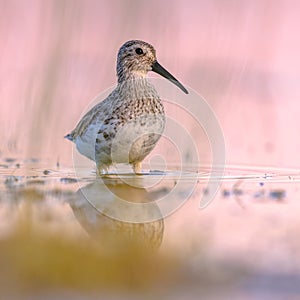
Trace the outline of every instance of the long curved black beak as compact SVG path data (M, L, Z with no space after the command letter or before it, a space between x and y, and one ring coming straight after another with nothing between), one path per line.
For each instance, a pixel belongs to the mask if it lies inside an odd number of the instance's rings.
M155 61L152 66L152 71L153 71L159 74L173 83L181 89L184 93L188 94L188 92L186 88L171 74L156 61Z

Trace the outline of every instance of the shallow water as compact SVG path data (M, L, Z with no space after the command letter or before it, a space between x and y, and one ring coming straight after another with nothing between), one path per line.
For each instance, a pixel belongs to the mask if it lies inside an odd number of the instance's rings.
M287 1L242 1L233 4L222 1L168 1L133 1L129 6L123 1L0 1L1 78L0 125L0 299L43 299L130 298L187 299L299 299L299 170L300 163L299 114L300 41L298 37L300 2L291 4ZM163 99L170 126L151 154L154 163L164 160L169 164L194 159L192 145L202 161L215 162L214 148L220 152L228 164L223 177L217 168L210 180L210 167L186 166L181 173L176 166L151 168L151 173L132 177L130 169L124 169L121 176L113 174L95 182L93 167L73 169L71 161L80 165L81 159L71 155L71 144L63 138L77 123L92 99L100 100L116 84L115 70L116 54L122 43L133 38L143 39L154 45L160 62L189 89L190 95L182 97L181 107L170 103L178 93L164 80L156 87L161 90L165 86L170 93ZM208 133L217 123L221 126L217 132ZM211 108L212 115L207 114L205 103ZM223 145L215 141L218 136L223 138ZM276 169L269 166L289 167L293 169ZM193 90L202 97L193 98ZM214 114L217 122L212 122Z
M126 241L155 252L162 266L171 258L161 272L165 275L156 281L152 278L146 285L152 283L157 294L166 293L174 298L187 290L191 298L196 297L200 290L207 295L207 299L260 299L261 294L266 299L291 299L300 293L296 278L300 277L299 240L299 189L300 171L293 169L282 170L265 167L235 166L227 167L222 178L215 176L212 180L222 183L213 201L203 209L198 208L201 198L209 192L209 171L204 168L194 172L187 168L180 173L177 169L162 172L155 170L137 176L127 172L120 174L110 174L101 179L95 179L95 173L92 169L81 170L84 176L78 177L72 167L47 164L33 159L24 161L3 158L0 167L0 186L1 190L0 207L0 236L5 249L1 253L1 260L6 260L9 252L17 246L21 249L28 247L28 233L32 246L44 239L39 235L57 237L75 242L68 254L74 262L79 260L74 253L78 242L84 240L90 254L90 242L96 242L106 249L115 249L115 241ZM14 290L13 295L18 298L22 294L34 296L40 290L31 269L23 265L35 261L34 257L26 256L8 262L9 269L22 269L22 276L12 273L3 281L3 273L0 280L4 294L11 295L10 285L15 284L21 288ZM43 280L54 288L41 293L51 293L56 290L74 290L75 296L82 291L76 280L69 282L68 272L53 284L53 277L46 270L51 268L46 262L34 268L38 274L42 267L45 272ZM117 289L122 294L124 279L112 277L111 287L104 291L115 296L115 280L122 286ZM61 256L53 248L50 252L44 252L41 260L54 259ZM95 282L91 286L82 284L86 293L104 289ZM134 289L122 295L140 294L139 289ZM138 287L140 282L133 280L132 285ZM116 269L116 275L125 271ZM11 246L7 246L11 240L15 241ZM92 276L89 269L85 275ZM122 210L122 204L129 206Z

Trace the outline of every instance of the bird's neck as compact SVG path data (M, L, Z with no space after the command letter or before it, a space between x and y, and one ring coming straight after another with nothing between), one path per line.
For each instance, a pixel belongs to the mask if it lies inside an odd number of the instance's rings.
M136 100L148 98L157 99L159 99L159 95L154 87L145 76L133 76L125 80L118 81L118 87L119 93L122 98L129 98L132 100Z
M141 71L130 71L130 72L126 69L122 68L118 68L117 70L118 82L119 83L129 80L141 80L146 78L147 72Z

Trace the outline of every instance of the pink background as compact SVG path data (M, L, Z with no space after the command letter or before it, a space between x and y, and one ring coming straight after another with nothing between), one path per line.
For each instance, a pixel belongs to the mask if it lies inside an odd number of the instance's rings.
M157 1L139 0L125 1L121 0L103 1L1 0L0 5L0 124L1 153L7 156L39 157L46 159L70 162L71 143L62 138L75 126L84 109L95 96L116 83L115 68L116 54L121 44L130 39L142 39L154 45L160 62L187 86L202 94L212 107L217 115L225 136L227 163L245 165L250 164L283 167L296 167L300 165L300 124L299 120L300 72L300 1L233 1L189 1L179 0Z

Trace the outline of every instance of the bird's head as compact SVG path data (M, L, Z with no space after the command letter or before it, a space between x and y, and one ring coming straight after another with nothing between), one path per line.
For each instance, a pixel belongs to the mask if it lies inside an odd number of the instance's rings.
M119 82L133 78L145 77L149 71L153 71L159 74L169 80L176 85L183 91L187 94L188 92L180 82L157 62L156 52L153 46L143 41L137 40L131 40L122 45L118 53L117 62L117 73Z

